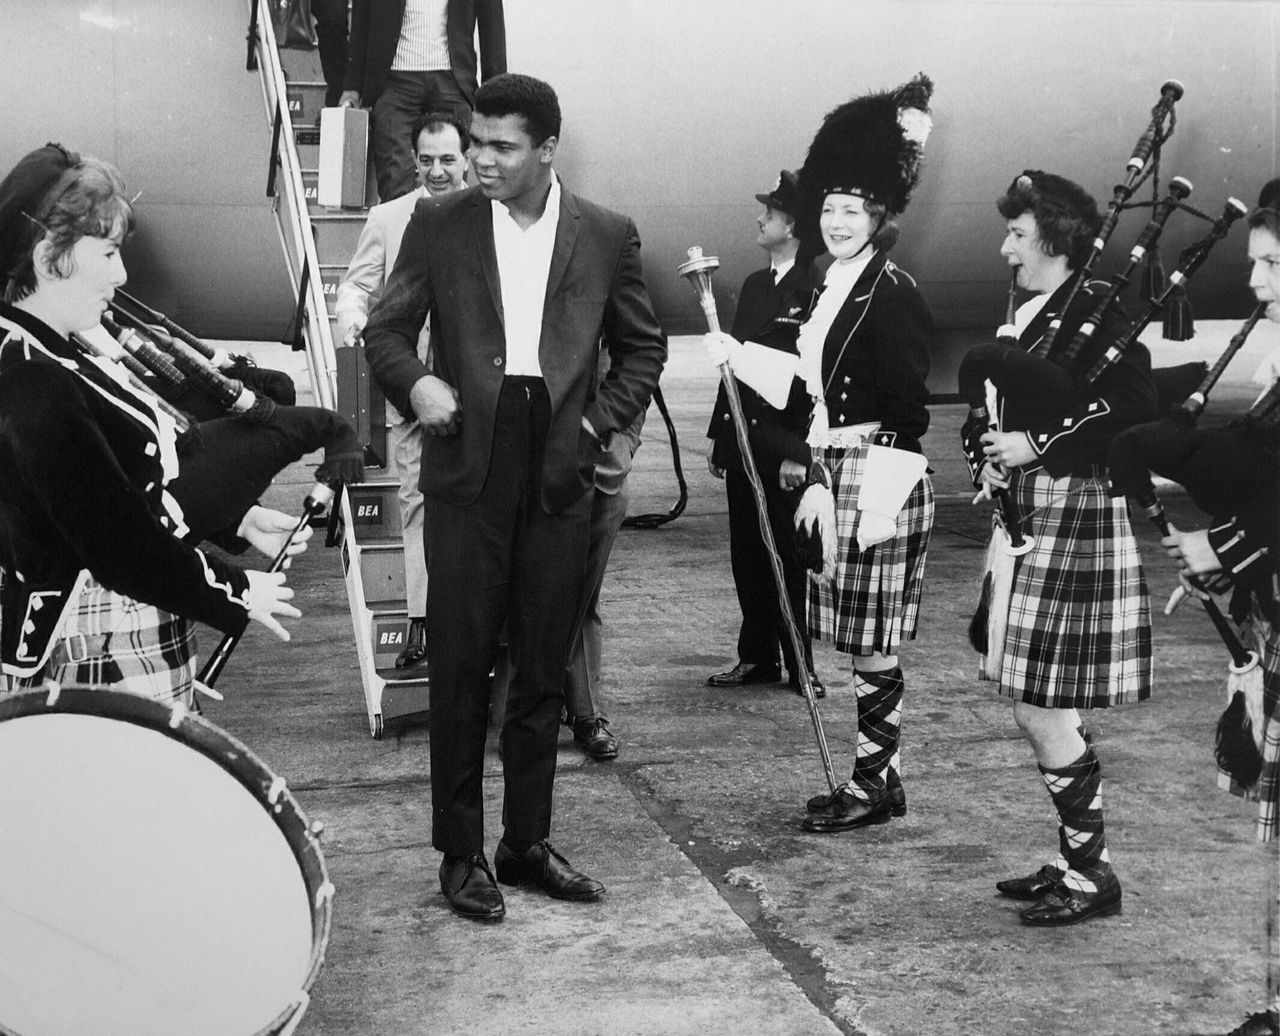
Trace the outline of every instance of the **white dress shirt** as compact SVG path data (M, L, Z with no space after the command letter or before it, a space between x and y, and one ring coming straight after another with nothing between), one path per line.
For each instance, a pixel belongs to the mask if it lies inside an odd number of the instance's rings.
M506 375L541 376L539 348L546 290L559 216L561 189L554 170L551 175L551 187L542 216L526 229L522 229L512 217L506 205L496 200L491 201L494 239L499 274L506 345Z

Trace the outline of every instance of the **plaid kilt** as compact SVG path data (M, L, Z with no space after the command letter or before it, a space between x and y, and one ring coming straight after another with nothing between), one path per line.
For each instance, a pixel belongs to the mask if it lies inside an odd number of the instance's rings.
M194 628L188 620L108 590L90 577L73 611L68 616L62 638L56 639L54 653L42 673L26 678L8 678L8 690L15 691L39 687L48 679L69 684L95 686L136 694L165 703L191 702L196 669ZM77 639L71 631L83 634L89 647L86 658L69 662L60 646L69 644L74 652Z
M1004 653L1000 674L1000 694L1040 707L1092 709L1149 698L1152 687L1151 617L1147 586L1124 498L1109 498L1104 483L1094 476L1070 475L1055 479L1044 471L1013 471L1009 491L1025 535L1035 538L1033 550L1016 560Z
M1259 803L1256 821L1256 833L1258 841L1270 841L1280 835L1280 627L1270 627L1261 616L1255 613L1255 625L1264 634L1260 662L1263 678L1263 711L1265 718L1262 753L1263 757L1262 768L1258 781L1253 786L1245 787L1219 769L1218 785L1234 794Z
M814 451L815 458L823 461L831 471L838 535L836 573L830 584L809 581L808 613L811 636L832 642L840 652L863 655L873 652L893 653L902 641L914 639L917 627L929 537L934 523L934 499L931 481L926 474L915 486L898 516L896 536L865 551L859 549L856 538L858 489L867 457L866 445L849 448L828 448Z

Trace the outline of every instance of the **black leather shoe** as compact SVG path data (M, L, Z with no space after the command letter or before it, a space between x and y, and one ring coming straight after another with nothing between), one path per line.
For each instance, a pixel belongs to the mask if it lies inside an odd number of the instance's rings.
M1038 871L1026 877L1004 880L996 883L997 890L1001 895L1016 900L1037 901L1055 885L1063 876L1061 871L1053 865L1045 865Z
M605 891L603 884L577 871L545 839L531 846L523 855L517 855L509 849L504 841L500 841L495 852L495 867L498 880L507 885L536 885L553 898L574 901L589 901L598 899Z
M815 833L833 833L888 822L891 816L892 806L887 792L875 801L865 802L857 798L844 787L837 789L826 808L805 817L801 825L804 830Z
M820 679L815 673L809 672L810 682L815 698L820 699L826 696L825 686ZM803 691L800 679L798 675L791 675L789 678L789 687L797 694L803 696Z
M602 718L575 720L572 725L574 742L580 746L589 758L599 761L611 760L617 757L619 749L618 741L609 728L607 719Z
M1122 896L1120 882L1113 877L1095 892L1086 893L1073 890L1058 882L1034 905L1021 911L1019 916L1024 924L1036 927L1059 927L1077 924L1096 916L1105 916L1122 913Z
M1274 1011L1263 1011L1251 1015L1243 1024L1232 1031L1228 1036L1280 1036L1280 1016Z
M467 919L487 922L501 920L505 914L505 903L483 853L477 852L465 857L445 857L440 866L439 874L441 889L454 913Z
M712 675L706 682L708 686L724 687L781 682L781 668L778 663L768 664L740 663L727 672Z
M890 815L899 818L905 816L907 811L905 791L898 773L895 769L888 769L886 777L886 789L890 805ZM827 808L833 796L829 793L813 796L806 802L806 810L810 813L819 812Z
M425 619L414 618L410 620L406 645L396 658L394 665L397 670L401 670L414 667L424 662L427 654L426 647L426 640Z

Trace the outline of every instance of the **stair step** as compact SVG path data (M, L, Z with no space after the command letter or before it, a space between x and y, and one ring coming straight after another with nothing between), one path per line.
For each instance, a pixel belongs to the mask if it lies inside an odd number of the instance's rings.
M322 265L335 265L348 263L355 250L366 219L359 210L348 214L343 210L328 210L311 217L318 259Z

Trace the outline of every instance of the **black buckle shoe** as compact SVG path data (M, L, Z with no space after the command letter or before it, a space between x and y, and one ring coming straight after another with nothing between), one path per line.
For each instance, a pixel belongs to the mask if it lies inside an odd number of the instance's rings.
M618 740L610 731L607 719L601 718L577 720L572 724L574 742L581 747L587 756L594 760L601 761L611 760L617 757L619 750Z
M1233 1030L1227 1036L1280 1036L1280 1013L1273 1011L1262 1011L1249 1016L1242 1025Z
M535 885L553 898L571 901L590 901L598 899L605 891L603 884L577 871L544 839L519 856L509 849L504 841L500 841L495 852L495 867L498 880L507 885Z
M1077 924L1096 916L1107 916L1122 913L1122 894L1119 880L1112 877L1094 892L1079 892L1058 882L1034 905L1020 912L1019 916L1024 924L1035 927L1059 927Z
M891 817L892 805L887 791L873 801L864 801L855 797L846 787L842 786L830 797L830 801L826 807L805 817L801 825L803 830L815 833L834 833L866 826L887 823Z
M900 818L906 815L907 809L905 791L902 784L900 776L895 769L889 768L886 773L886 791L889 799L891 816ZM817 813L827 808L833 796L829 793L816 795L806 801L806 811L810 813Z
M996 883L997 891L1002 895L1012 899L1026 901L1037 901L1063 878L1063 872L1053 865L1045 865L1036 872L1025 877L1003 880Z
M708 686L725 687L770 683L777 683L781 681L781 667L777 662L770 664L740 663L727 672L712 675L706 682Z
M445 857L440 866L439 875L441 889L454 913L470 920L488 922L501 920L505 914L505 903L483 853L477 852L465 857Z

